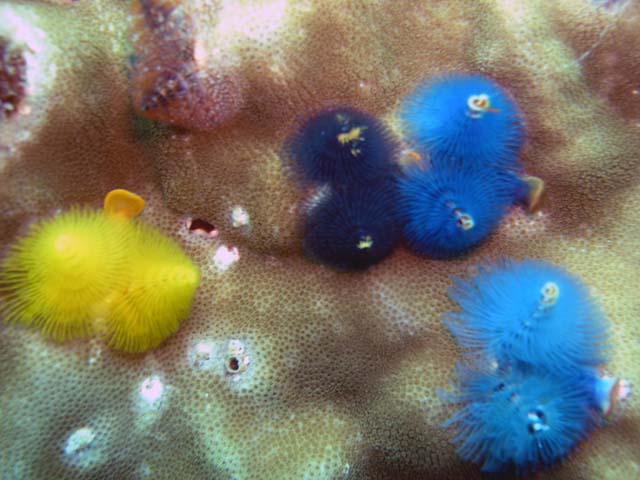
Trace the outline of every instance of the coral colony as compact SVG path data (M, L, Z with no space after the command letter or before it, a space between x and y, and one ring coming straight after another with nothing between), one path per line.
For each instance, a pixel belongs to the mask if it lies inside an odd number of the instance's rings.
M454 412L443 424L430 427L449 440L470 470L523 476L554 467L577 451L593 432L616 419L618 407L630 394L630 382L608 375L606 365L615 359L613 330L587 278L540 258L540 251L523 260L492 254L481 263L473 256L492 243L515 210L528 222L546 194L544 179L526 173L529 163L521 157L530 126L508 85L494 80L489 67L482 73L450 71L429 76L399 99L392 118L374 113L369 104L326 100L282 126L283 133L265 158L276 158L280 180L299 196L287 204L293 232L289 237L268 222L269 199L253 192L251 208L230 190L221 199L225 214L212 219L198 212L207 211L207 200L185 208L178 184L187 177L207 185L225 182L190 162L173 169L165 156L151 175L169 176L172 180L162 186L163 201L188 209L180 222L161 221L153 227L154 208L129 190L105 188L93 201L75 201L47 216L33 206L32 221L17 230L0 263L0 317L31 342L85 354L77 375L91 377L90 369L105 356L117 362L144 362L144 373L124 374L136 387L113 395L131 400L132 440L121 451L136 451L138 443L182 442L203 457L186 461L184 478L351 478L353 462L366 462L318 442L293 474L272 449L261 455L273 471L257 475L246 459L240 466L225 460L248 442L276 445L270 432L285 438L292 431L307 430L306 420L338 438L354 437L353 444L371 442L372 457L396 451L386 445L385 429L363 436L355 425L371 423L371 416L353 422L322 393L331 390L343 406L356 397L361 406L375 401L362 396L402 390L393 383L376 383L389 368L367 357L375 367L360 361L361 346L371 341L396 359L401 341L386 349L387 330L368 327L371 305L384 304L390 315L415 318L436 284L446 298L442 282L426 283L423 293L414 285L399 287L410 298L404 311L383 287L384 270L408 257L414 266L446 270L445 280L459 265L468 267L468 273L450 279L449 299L455 307L442 315L429 314L443 324L443 335L463 351L449 389L432 394L433 400ZM282 74L277 59L247 75L234 54L252 50L240 42L262 37L234 21L222 4L210 12L197 2L134 0L130 16L133 42L129 52L128 76L132 112L122 114L128 120L137 114L135 127L126 128L152 143L167 132L169 157L186 148L185 158L200 155L208 134L223 144L227 129L246 128L246 114L267 119L282 101L262 105L259 100L265 71ZM111 409L102 405L89 417L66 412L59 421L76 421L53 443L59 457L50 478L183 478L174 472L155 472L150 456L130 471L113 461L117 474L109 471L108 446L119 432L110 429ZM0 126L31 111L34 80L27 80L52 53L42 48L40 28L27 29L9 7L0 7L2 19L12 18L14 27L0 27ZM289 258L261 254L260 281L276 296L255 299L255 285L216 290L227 278L244 279L246 264L255 255L244 244L222 243L226 237L241 242L267 231L283 242L294 237L301 264L290 268L302 286L290 288L270 271L289 278ZM148 428L176 422L168 412L193 414L188 405L175 406L174 399L186 391L207 406L194 409L202 415L191 431L225 433L203 447L193 434L175 438ZM294 297L306 297L309 317L327 320L290 329L271 313L272 304L300 309ZM355 316L359 322L329 324L326 298L312 290L321 278L328 288L340 290L339 316ZM183 333L222 323L226 311L240 312L241 319L224 334L197 335ZM289 384L308 393L318 403L286 402L293 410L266 410L285 397ZM219 37L235 46L229 57L212 37L201 34L198 15L205 15ZM335 357L339 357L346 381L322 376ZM263 12L275 32L287 9ZM244 165L225 166L249 183L254 171ZM425 330L411 335L411 345L433 345ZM285 336L266 340L258 334L267 323ZM235 149L255 159L257 150L239 140ZM378 293L351 299L358 289L373 288ZM188 382L174 372L187 365L192 372ZM225 423L250 411L243 424ZM0 464L20 464L0 452ZM206 149L207 163L224 162ZM185 351L178 362L164 352ZM375 478L364 466L356 477ZM106 193L101 210L86 205L93 205ZM0 465L0 477L15 478ZM127 175L116 175L117 182L127 183ZM0 414L0 433L8 415ZM389 405L371 407L382 414ZM299 351L296 341L310 341Z

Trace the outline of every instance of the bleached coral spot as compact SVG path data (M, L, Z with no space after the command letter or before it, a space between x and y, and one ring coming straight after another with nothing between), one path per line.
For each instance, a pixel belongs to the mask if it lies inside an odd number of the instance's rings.
M161 379L159 375L151 375L143 380L141 383L136 386L134 403L136 415L133 418L136 427L141 431L145 431L160 418L167 405L170 387Z
M19 144L30 139L43 116L43 112L50 103L49 94L56 77L56 64L51 60L56 48L44 31L38 25L40 19L26 6L10 4L0 6L0 120L4 124L0 130L0 169L8 152L11 156Z
M50 61L51 45L45 32L36 25L36 17L25 9L14 6L3 6L0 10L0 35L10 38L15 45L22 47L24 56L27 66L27 74L28 94L34 94L44 84L50 85L56 71L55 65Z
M95 438L96 435L92 428L86 427L82 427L71 434L68 438L65 447L64 451L66 455L72 455L86 449L92 442Z
M240 340L236 339L231 339L227 341L216 342L207 340L198 341L188 352L188 361L191 366L199 370L206 371L210 370L214 368L221 374L235 381L239 380L240 376L248 369L250 362L250 358L244 343Z
M237 247L232 247L230 248L222 244L216 251L213 258L213 262L214 266L219 272L223 272L227 270L237 261L240 259L240 255L239 251Z
M232 227L236 228L246 226L248 226L250 222L250 218L248 212L242 207L238 205L238 206L233 207L231 214Z
M246 37L256 41L262 41L272 33L281 29L285 22L287 4L286 0L272 0L261 5L252 3L246 5L230 0L223 1L216 32L220 42L228 42L235 37Z
M153 376L145 379L141 384L139 394L141 399L145 402L150 406L155 406L159 403L162 398L163 393L165 388L161 380L157 376Z
M208 371L216 365L216 351L214 342L208 341L199 341L188 351L188 358L189 364L199 370Z
M256 346L254 342L245 338L203 338L193 343L187 351L186 360L190 368L202 379L209 378L217 380L218 384L227 388L235 394L243 397L264 394L265 380L271 375L269 362L265 362L262 356L264 350ZM272 385L268 387L268 392L273 394L276 388ZM204 398L208 397L208 391L204 390L199 394ZM262 357L261 362L255 360Z
M63 463L71 467L78 469L90 469L104 462L105 458L99 447L99 441L97 432L92 427L84 426L72 432L67 438L63 448Z

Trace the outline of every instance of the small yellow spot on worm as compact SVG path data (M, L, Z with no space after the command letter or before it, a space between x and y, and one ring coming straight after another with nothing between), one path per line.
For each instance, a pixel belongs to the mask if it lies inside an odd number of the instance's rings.
M373 245L373 240L371 236L367 235L362 237L361 238L357 245L357 248L361 250L371 248Z
M340 144L344 145L351 142L360 141L364 141L361 135L367 127L353 127L349 132L345 133L338 134L337 138Z

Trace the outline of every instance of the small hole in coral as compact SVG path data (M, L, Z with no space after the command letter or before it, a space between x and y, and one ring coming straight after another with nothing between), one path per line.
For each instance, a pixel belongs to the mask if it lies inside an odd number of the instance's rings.
M194 218L187 221L188 230L194 233L211 237L217 236L217 231L214 225L202 219Z
M209 233L214 230L215 230L215 226L208 222L204 220L200 219L192 219L189 225L189 228L191 231L196 230L203 230L208 233Z
M239 361L237 357L232 357L229 361L229 370L233 372L235 372L239 370Z

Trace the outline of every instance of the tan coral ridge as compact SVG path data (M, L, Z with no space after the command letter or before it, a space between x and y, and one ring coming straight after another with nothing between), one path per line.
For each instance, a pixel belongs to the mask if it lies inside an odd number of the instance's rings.
M79 202L96 204L106 191L122 186L151 199L142 217L176 238L199 266L203 275L192 313L178 333L157 350L135 358L114 353L99 342L58 345L44 341L36 332L1 326L0 473L13 478L479 478L477 467L460 462L441 424L453 407L442 405L435 391L447 384L460 353L439 315L454 307L446 296L452 275L466 275L481 258L501 255L540 258L563 266L585 280L611 320L615 353L609 369L638 385L639 235L635 212L640 208L637 114L640 100L633 92L640 65L631 46L639 42L640 7L632 2L622 11L608 10L586 0L407 2L189 1L187 12L212 6L217 23L193 14L194 29L224 67L244 79L241 108L207 133L140 120L131 113L130 9L126 2L81 0L77 2L5 2L0 7L0 38L25 54L28 86L17 112L1 122L0 153L3 242L8 245L30 220ZM545 179L550 198L537 215L514 210L493 237L470 257L437 263L401 250L365 274L339 274L308 261L300 252L299 193L279 160L282 142L307 111L336 104L348 104L386 119L393 126L394 107L423 77L451 70L482 72L509 88L524 111L529 136L523 159L527 173ZM538 475L542 478L634 478L640 465L640 404L633 396L616 421L598 431L562 464ZM214 238L191 234L182 215L209 220L220 233Z

